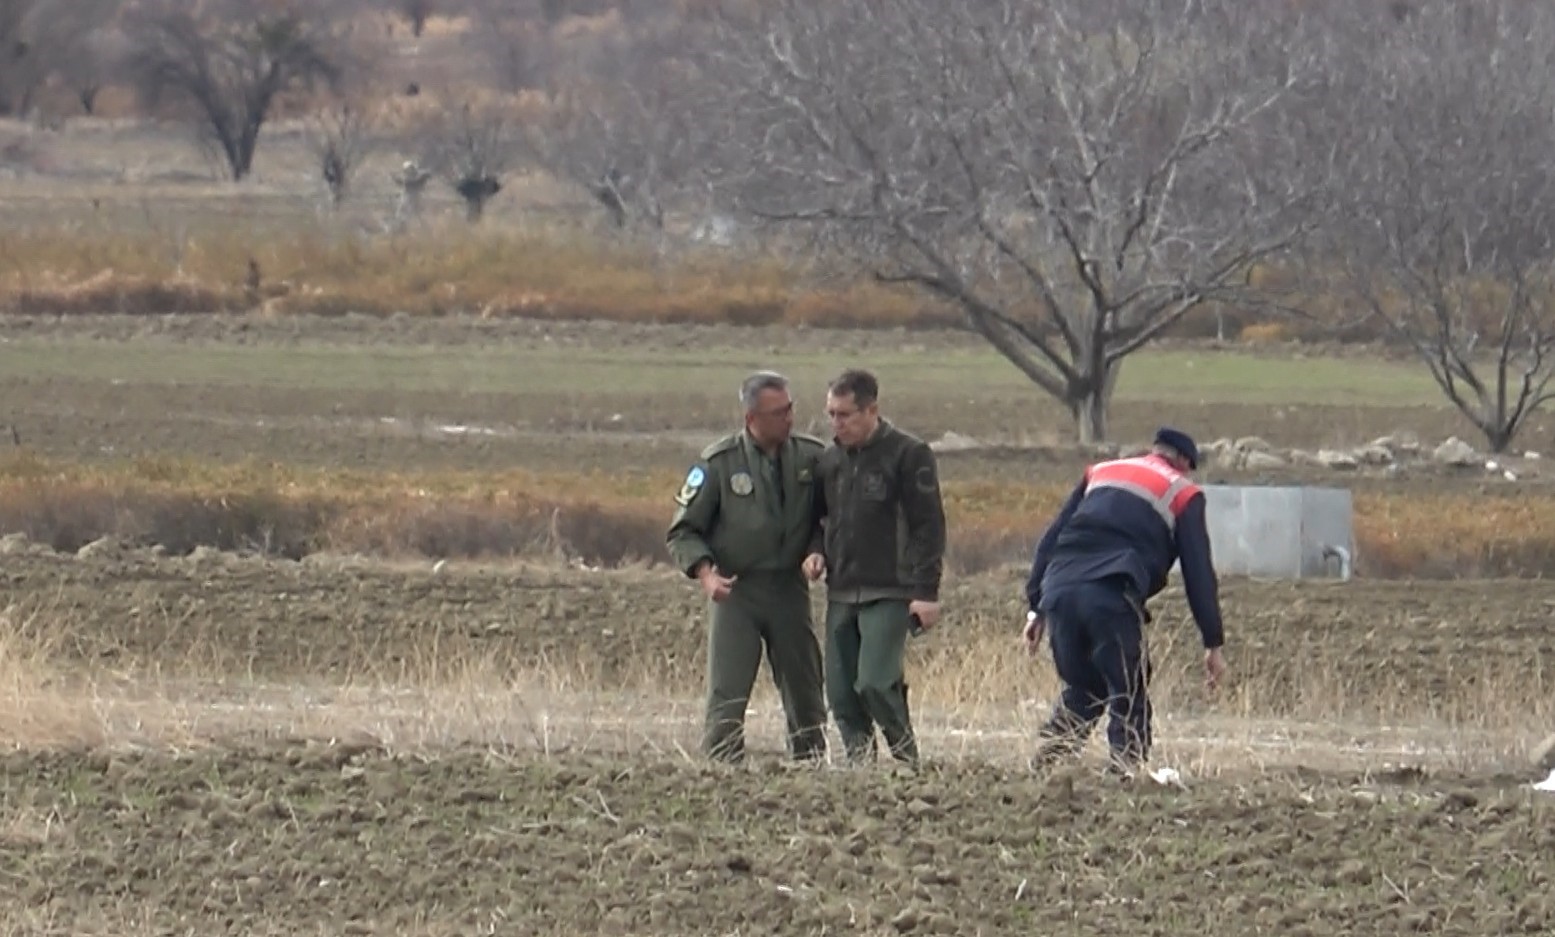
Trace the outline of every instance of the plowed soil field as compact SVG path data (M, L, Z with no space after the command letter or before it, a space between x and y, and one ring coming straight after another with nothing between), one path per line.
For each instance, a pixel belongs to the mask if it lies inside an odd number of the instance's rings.
M239 676L262 681L339 677L447 680L477 664L485 675L507 681L548 672L574 686L619 691L699 691L705 648L704 605L694 585L668 568L595 571L535 565L389 564L325 556L302 562L239 557L202 549L187 557L158 556L149 551L90 548L79 558L34 545L6 556L0 570L10 620L28 629L60 665L175 677ZM1536 702L1549 690L1555 631L1549 625L1555 586L1541 581L1286 583L1230 579L1221 588L1233 664L1244 676L1240 701L1256 715L1286 715L1303 711L1449 711L1475 697L1489 706ZM930 674L923 692L948 705L1025 700L1044 676L1035 662L1020 676L1010 654L1023 611L1020 569L946 582L947 624L912 646L915 659ZM1196 635L1181 591L1171 587L1153 607L1152 649L1168 685L1179 673L1193 683ZM950 677L1011 676L1011 684L951 685ZM1198 690L1183 686L1184 702Z
M1087 776L1034 777L991 766L960 766L911 777L874 772L718 770L685 762L581 758L534 760L455 752L432 761L349 746L292 746L168 755L94 753L8 756L0 796L0 924L13 933L164 934L1011 934L1546 934L1555 926L1551 855L1555 848L1555 800L1488 780L1398 782L1280 777L1190 789L1099 786Z
M950 588L946 628L914 644L910 666L924 690L925 770L796 768L782 761L766 687L752 707L753 759L738 769L707 766L694 756L703 630L690 584L664 571L398 566L337 559L295 563L209 553L174 559L136 550L68 556L14 546L5 563L9 733L58 731L5 757L0 805L0 922L10 933L622 933L1143 933L1547 933L1555 924L1548 857L1555 846L1555 798L1528 789L1529 720L1504 721L1519 706L1548 718L1548 585L1226 584L1237 686L1219 700L1196 692L1180 597L1167 597L1154 625L1166 672L1163 756L1183 769L1184 786L1102 781L1093 759L1049 775L1030 775L1021 761L1052 685L1047 669L1010 652L1011 576L974 577ZM968 714L1004 712L973 732ZM1493 713L1446 712L1477 699ZM1418 720L1440 704L1437 730Z
M1076 766L1034 775L1025 760L1057 689L1050 661L1019 652L1020 567L948 578L943 626L910 645L908 666L923 769L789 765L781 748L782 713L763 674L748 713L750 760L738 767L711 766L698 757L706 610L690 581L661 565L602 570L547 556L489 564L314 553L301 560L98 541L73 554L9 535L0 544L0 934L1050 934L1113 935L1544 934L1555 932L1555 795L1532 791L1530 755L1555 727L1555 587L1545 581L1223 582L1231 680L1209 693L1184 597L1170 589L1154 606L1158 764L1178 776L1107 782L1095 750ZM208 466L246 459L358 471L672 472L730 424L739 376L772 364L794 372L811 420L822 380L846 363L879 365L893 416L930 438L952 431L1001 444L946 456L946 479L1010 486L1074 476L1084 454L1056 445L1066 421L968 337L459 322L88 317L0 323L0 437L22 473L125 460L185 456ZM1401 429L1432 443L1464 426L1399 362L1306 362L1168 349L1150 360L1171 372L1159 395L1136 368L1118 394L1115 435L1131 441L1169 419L1209 437L1259 433L1281 446L1342 446ZM1325 476L1329 482L1419 492L1482 490L1488 476L1478 471ZM79 542L60 504L14 504L53 542ZM110 497L93 508L107 520L139 509Z

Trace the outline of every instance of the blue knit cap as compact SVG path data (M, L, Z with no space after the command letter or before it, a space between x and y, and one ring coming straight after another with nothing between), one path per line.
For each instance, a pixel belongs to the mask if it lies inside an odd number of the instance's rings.
M1156 434L1154 442L1169 446L1184 456L1192 469L1198 469L1198 449L1193 439L1182 431L1169 427L1161 427Z

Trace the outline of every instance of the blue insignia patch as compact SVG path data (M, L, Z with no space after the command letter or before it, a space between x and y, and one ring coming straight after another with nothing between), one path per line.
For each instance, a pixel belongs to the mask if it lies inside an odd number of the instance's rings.
M706 475L702 466L698 465L691 468L684 482L675 497L675 502L683 507L687 507L705 482Z

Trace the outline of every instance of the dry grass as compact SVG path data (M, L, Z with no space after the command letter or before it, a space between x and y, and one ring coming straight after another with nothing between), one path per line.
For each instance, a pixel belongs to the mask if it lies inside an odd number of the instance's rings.
M593 206L576 201L579 193L538 172L508 180L523 206L473 227L459 218L457 205L445 205L400 234L382 233L384 221L360 204L340 219L318 219L304 197L213 188L165 193L147 186L140 209L124 194L93 196L94 210L78 213L79 196L59 199L61 221L40 224L30 217L0 238L0 310L51 315L110 312L139 315L259 310L271 315L422 314L476 313L487 316L644 322L853 327L943 327L964 321L955 309L910 287L881 285L866 276L811 278L816 271L799 259L743 249L696 248L677 240L662 248L650 239L602 230ZM1211 338L1224 326L1228 338L1252 345L1335 339L1329 324L1353 320L1353 309L1328 287L1314 282L1296 304L1311 311L1310 319L1269 321L1242 310L1206 305L1167 332L1174 337ZM1350 326L1341 338L1369 342L1385 335L1375 322ZM247 284L251 258L261 273L258 291ZM251 223L235 227L227 222L233 212L252 217Z
M1458 492L1431 497L1368 494L1355 496L1357 544L1366 575L1393 578L1478 578L1504 576L1546 577L1555 567L1555 499L1522 493L1496 495L1482 493Z
M146 315L257 311L276 316L410 313L421 315L473 314L534 319L856 328L960 326L964 319L954 308L909 287L880 285L865 276L809 281L800 263L737 250L657 249L646 243L589 234L587 224L562 226L540 223L473 227L458 221L437 221L389 238L327 225L282 224L237 227L184 222L105 230L74 226L0 234L0 257L10 272L0 275L0 311L55 315L98 313ZM1352 327L1337 336L1328 323L1344 322L1348 307L1328 296L1304 299L1316 311L1306 321L1260 321L1240 312L1229 322L1227 338L1256 346L1282 342L1375 341L1387 336L1374 322ZM1165 334L1181 338L1214 338L1221 325L1214 308L1197 310ZM246 283L251 258L261 273L257 291Z
M244 226L226 225L216 197L201 209L152 223L69 224L0 233L0 312L52 315L99 314L153 315L256 311L271 316L369 314L451 315L672 324L778 325L847 328L942 328L965 323L958 310L916 289L877 284L866 275L813 277L798 260L734 249L665 248L595 233L588 207L564 209L574 220L471 226L459 220L434 220L394 236L366 232L371 227L281 219ZM1377 321L1356 322L1351 304L1324 286L1292 302L1309 312L1303 319L1270 319L1208 306L1196 310L1164 333L1175 339L1225 338L1255 347L1289 343L1380 343L1391 338ZM260 273L257 289L249 280L251 259Z
M403 557L492 557L564 555L596 566L663 559L663 532L674 506L668 496L681 480L676 472L431 472L415 473L327 471L257 463L221 464L164 458L95 466L46 461L24 453L0 459L0 527L70 552L104 535L184 553L202 545L298 557L320 551ZM1360 492L1354 497L1358 574L1378 578L1539 577L1555 567L1555 498L1526 494L1449 493L1437 496ZM1064 485L957 480L944 485L951 533L948 561L957 572L975 572L1023 558L1068 491Z
M101 744L107 740L106 727L91 700L79 693L79 686L55 668L60 631L47 627L47 616L23 615L14 607L0 611L0 745L25 746L45 739L49 747L83 747ZM23 834L23 830L0 827L0 842Z
M217 645L192 648L181 661L127 661L115 669L62 669L56 642L76 627L45 612L20 620L12 613L0 618L0 745L29 750L129 745L179 748L280 739L334 740L421 754L471 745L514 754L623 753L695 757L701 714L701 682L666 681L656 661L612 683L593 670L586 655L538 660L518 669L492 660L477 640L445 636L390 664L365 652L344 672L274 684L245 679L242 662ZM1151 654L1164 663L1153 686L1161 758L1201 777L1289 767L1354 770L1404 763L1458 770L1516 766L1555 717L1555 687L1537 681L1509 683L1491 660L1465 666L1456 692L1438 699L1411 698L1390 684L1340 685L1334 661L1235 657L1231 682L1213 694L1199 685L1194 648L1169 644L1173 629L1162 628ZM1031 660L991 623L965 622L955 641L927 637L913 643L909 659L915 714L927 750L938 760L1006 761L1023 758L1059 687L1046 656ZM782 750L782 717L775 691L761 678L751 702L748 730L754 750ZM30 817L0 837L45 835L47 818ZM1303 693L1289 693L1291 668L1300 668Z
M880 325L942 325L953 319L945 309L904 290L860 282L811 289L797 283L795 270L777 260L721 251L660 253L645 244L506 226L475 229L459 223L429 225L397 237L374 237L311 226L266 231L263 226L148 227L140 231L65 228L0 235L0 308L19 313L61 315L89 313L155 314L255 310L274 315L368 313L450 314L677 323ZM250 258L261 273L257 290L248 282Z
M307 198L286 192L209 187L166 190L144 183L132 195L117 190L26 199L50 209L43 223L23 210L14 228L0 235L0 310L51 315L112 312L139 315L259 310L271 315L424 314L476 313L487 316L644 322L859 327L942 327L964 321L955 309L910 287L881 285L866 276L811 278L809 265L792 257L741 249L696 248L672 238L671 247L602 228L599 213L577 190L542 173L512 174L502 205L480 226L467 225L446 199L403 233L386 235L387 210L367 207L393 197L361 201L340 217L320 218ZM1309 315L1300 319L1262 317L1243 309L1206 304L1166 333L1181 338L1225 337L1254 346L1286 342L1373 342L1388 337L1378 321L1356 322L1354 302L1322 278L1291 268L1261 278ZM276 143L275 165L308 164L285 143ZM247 283L251 258L261 273L257 291ZM434 100L418 98L415 107L437 109ZM249 219L241 226L228 223L234 213Z

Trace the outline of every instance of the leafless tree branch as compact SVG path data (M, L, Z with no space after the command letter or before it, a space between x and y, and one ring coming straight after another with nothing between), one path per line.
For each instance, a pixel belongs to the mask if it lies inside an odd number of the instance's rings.
M196 7L170 0L136 9L128 28L135 45L131 62L147 91L154 95L168 89L194 104L208 139L218 147L234 180L242 180L251 170L260 132L278 95L290 88L320 80L337 81L342 71L332 52L327 22L284 5L213 2Z
M1318 63L1304 23L1228 0L989 0L973 3L773 0L723 11L718 39L700 64L704 79L719 90L724 131L715 135L720 197L755 218L807 234L814 249L851 257L893 282L911 283L957 306L976 330L1035 384L1070 407L1082 440L1106 438L1108 402L1122 361L1197 307L1249 292L1247 273L1256 264L1282 255L1309 235L1322 193L1307 174L1287 172L1296 151L1285 124Z
M1336 73L1333 132L1348 160L1332 180L1351 211L1334 222L1326 239L1330 257L1341 258L1348 288L1389 331L1413 350L1445 395L1483 434L1493 452L1505 451L1529 415L1549 400L1555 348L1555 172L1546 155L1555 147L1555 93L1546 78L1555 63L1555 13L1545 6L1490 0L1469 8L1442 0L1420 0L1404 22L1378 23L1356 14L1340 33L1366 54L1335 57L1346 69Z
M373 116L367 104L345 97L335 97L328 101L308 121L308 141L318 163L319 173L329 192L331 207L338 209L350 192L353 177L374 146Z

